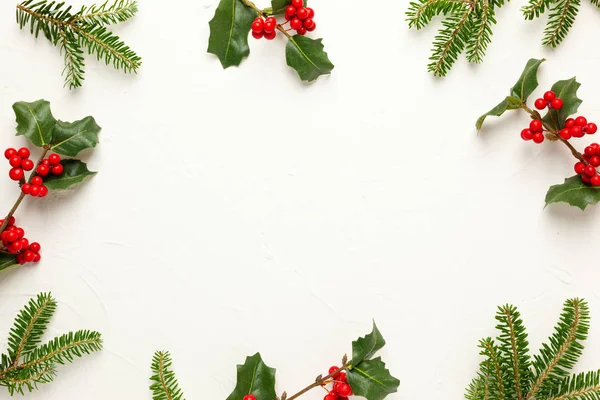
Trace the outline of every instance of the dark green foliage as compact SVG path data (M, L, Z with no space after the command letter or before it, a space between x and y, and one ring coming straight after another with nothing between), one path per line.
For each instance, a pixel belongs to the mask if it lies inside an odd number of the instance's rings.
M33 391L41 384L53 381L56 375L56 365L72 362L76 358L102 349L102 342L101 335L97 332L86 330L68 333L56 338L45 344L40 345L42 337L48 326L57 306L55 299L48 293L42 293L30 301L16 317L14 325L9 334L8 347L8 354L3 354L0 359L0 386L5 386L10 394L18 393L22 394L26 391Z
M169 352L157 351L154 355L151 367L153 374L151 378L152 383L150 387L153 400L185 400L183 396L184 396L179 386L174 372L171 368L172 364L171 356Z
M110 64L126 73L136 72L141 65L141 58L114 34L107 30L106 26L126 21L134 16L137 12L137 0L120 0L106 1L100 5L84 6L77 12L72 12L72 7L62 2L43 0L27 0L17 6L16 16L17 22L22 29L27 26L32 34L37 38L41 32L50 41L60 49L65 61L65 68L63 72L65 79L65 85L72 89L81 86L84 79L84 66L83 49Z
M529 4L521 9L526 19L531 20L535 18L539 18L546 10L550 10L548 21L544 31L543 44L550 47L556 47L564 40L570 29L573 25L581 4L580 0L529 0ZM592 4L596 6L600 6L599 0L591 0Z
M527 334L520 315L516 307L509 305L499 307L496 317L500 334L497 339L498 345L490 338L484 339L480 342L481 354L484 358L477 375L466 390L465 398L469 400L533 400L600 400L600 372L595 371L577 375L571 375L571 371L583 351L583 341L587 338L589 327L589 310L586 302L580 299L566 300L558 323L553 334L540 350L540 354L531 359L528 347Z

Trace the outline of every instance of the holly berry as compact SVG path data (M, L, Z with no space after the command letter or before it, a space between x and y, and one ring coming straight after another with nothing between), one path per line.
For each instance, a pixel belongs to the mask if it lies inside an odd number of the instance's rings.
M297 32L300 35L305 35L307 33L307 29L303 27L302 27L298 29Z
M31 180L31 184L35 186L41 186L43 182L43 179L39 176L34 176Z
M28 159L23 159L21 164L21 168L26 171L31 171L34 167L34 163L32 160Z
M296 15L300 20L305 20L307 17L308 19L309 14L308 10L306 8L302 7L297 10Z
M13 157L18 155L17 150L13 148L9 148L7 149L6 149L4 154L5 158L9 160Z
M521 138L526 141L532 140L533 134L533 132L529 129L523 129L521 132Z
M584 137L585 133L581 127L582 126L576 125L572 126L574 127L569 128L572 136L578 138Z
M535 132L533 135L532 139L536 144L540 144L544 141L545 137L543 133L541 132Z
M587 120L585 117L581 116L580 116L575 119L575 124L581 127L585 127L587 124Z
M23 147L18 150L18 155L23 159L28 159L30 156L30 150L27 148Z
M575 120L572 118L568 118L565 122L565 127L567 128L571 128L571 127L575 126Z
M295 7L297 9L304 7L303 0L292 0L291 3L291 5Z
M597 125L594 123L588 123L585 128L586 133L591 134L595 134L597 131Z
M263 19L259 17L260 18L256 18L251 27L252 31L256 33L262 33L263 31L264 25L264 21Z
M30 189L30 195L34 197L39 197L41 190L41 186L32 186Z
M246 394L248 395L244 396L243 400L256 400L256 397L255 396L251 394Z
M62 164L57 164L53 166L52 166L51 170L50 170L52 174L57 176L62 174L64 170L64 168Z
M349 396L352 392L350 385L346 383L340 382L336 382L334 385L334 392L343 397L345 397Z
M22 158L19 156L13 156L9 161L9 163L11 166L16 168L21 167L22 163Z
M26 183L21 186L22 193L25 194L30 194L31 186L31 185Z
M333 393L329 393L326 395L325 396L323 400L337 400L337 396Z
M314 10L311 8L307 7L306 9L308 12L308 18L314 18L315 14Z
M298 30L303 27L302 21L298 18L295 18L291 20L290 25L292 29L297 30Z
M29 249L35 253L39 253L41 249L40 243L34 242L30 244Z
M330 375L337 371L340 368L336 366L331 366L328 371L329 376ZM339 373L335 375L333 377L335 380L339 375Z
M268 40L273 40L276 36L276 31L274 31L269 33L265 32L264 35L264 37Z
M42 198L46 196L49 192L48 188L45 186L40 186L40 192L39 197Z
M537 109L540 110L545 109L547 106L547 102L546 100L542 98L538 98L535 102L534 104Z
M596 156L592 156L589 161L590 165L594 166L595 167L599 167L600 165L600 157Z
M543 124L541 120L532 120L530 123L530 130L533 132L542 132L543 130Z
M584 152L586 155L591 157L592 156L596 154L596 149L591 146L589 146L585 148Z
M557 99L552 100L550 104L554 110L560 110L563 106L563 101L559 98L555 98Z
M263 32L256 32L252 31L252 35L255 39L259 39L263 38L264 35Z
M587 174L590 178L591 177L595 175L596 175L596 170L593 166L589 165L585 167L584 172L586 176Z
M9 172L9 176L12 180L17 181L21 180L24 176L24 172L23 169L19 168L12 168Z
M572 136L571 135L569 128L563 128L559 133L559 135L562 139L567 140L571 139Z
M269 17L265 20L264 24L264 28L263 28L265 33L270 33L274 32L277 25L276 19L273 17Z
M50 170L49 166L48 166L44 164L39 164L36 170L36 172L37 174L43 177L47 176L49 174Z
M546 91L544 95L544 99L549 102L553 101L556 98L556 94L552 91Z

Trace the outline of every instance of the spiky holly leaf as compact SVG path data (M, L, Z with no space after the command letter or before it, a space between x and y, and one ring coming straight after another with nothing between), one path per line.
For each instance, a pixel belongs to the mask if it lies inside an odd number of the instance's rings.
M541 64L546 59L530 59L527 63L525 68L522 73L519 79L511 89L510 93L513 96L520 99L521 103L525 102L528 98L538 86L537 72Z
M242 399L248 394L253 394L257 400L271 400L277 398L275 387L275 369L267 366L262 359L260 353L256 353L255 355L247 357L245 363L237 366L237 383L234 390L226 400L238 400Z
M551 186L547 193L545 201L547 206L553 203L564 202L584 210L589 205L596 205L600 200L600 188L590 186L584 183L579 175L578 175L565 179L565 183Z
M4 253L0 253L0 271L7 269L14 266L18 265L18 264L16 260L16 256L14 255Z
M364 360L371 359L377 351L384 347L386 342L374 322L373 323L373 328L371 333L354 341L352 344L353 355L352 360L353 365L358 365Z
M486 113L477 119L476 124L477 131L481 129L485 120L489 116L500 116L504 114L508 110L512 110L520 108L521 103L520 99L516 97L512 96L507 96L503 101Z
M64 168L64 170L62 174L58 176L48 176L45 180L44 185L51 190L65 190L84 181L87 178L96 174L98 172L88 171L87 164L79 160L69 159L60 161Z
M347 378L354 394L360 396L367 398L369 400L382 400L388 395L397 391L400 381L392 376L379 356L372 360L366 360L355 366L350 370L347 371Z
M330 61L322 43L322 39L312 39L305 36L296 35L290 38L286 46L286 54L287 64L295 70L303 81L313 81L322 75L330 74L335 67Z
M81 120L70 123L68 122L58 121L54 128L54 132L51 144L51 149L55 152L62 155L73 157L78 155L82 150L95 147L98 143L98 133L102 130L93 117L89 116Z
M271 0L272 8L272 13L275 15L281 14L285 12L286 8L291 4L291 0ZM307 0L304 0L304 5L306 8L307 4Z
M239 65L243 59L249 55L250 51L248 43L248 37L252 23L258 14L250 8L245 6L240 0L221 0L215 12L213 19L209 22L210 32L208 52L216 55L220 60L223 68Z
M557 130L563 128L566 120L570 116L576 113L580 105L582 104L582 100L577 97L577 92L581 84L577 82L575 77L571 78L572 79L558 81L552 86L551 90L555 93L557 97L563 100L563 107L559 110L549 110L543 119L555 129Z
M22 135L26 137L36 146L41 147L52 142L54 128L57 122L51 112L50 103L44 100L40 100L33 102L17 102L12 106L16 116L17 126L17 136Z

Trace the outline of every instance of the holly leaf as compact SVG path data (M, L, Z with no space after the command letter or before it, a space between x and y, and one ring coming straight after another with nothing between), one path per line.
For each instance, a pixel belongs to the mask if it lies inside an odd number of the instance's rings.
M96 174L98 172L89 171L86 164L80 160L70 159L60 161L64 168L64 170L62 174L58 176L49 176L45 178L44 185L51 190L66 190L73 186L82 183L87 178Z
M54 133L51 144L51 149L55 152L61 155L73 157L78 155L82 150L95 147L98 143L98 134L101 130L93 117L89 116L81 120L70 123L68 122L58 121L54 128Z
M546 59L530 59L527 63L525 68L519 79L511 89L510 94L515 97L519 98L521 103L526 102L528 98L538 86L537 72L541 64Z
M31 103L25 102L17 102L12 106L16 116L17 126L17 136L25 136L36 146L41 147L52 142L53 135L53 131L57 122L51 112L50 103L44 100L39 100Z
M247 357L245 363L237 366L237 383L234 390L226 400L241 400L248 394L253 394L257 400L271 400L277 398L275 387L275 369L267 366L262 359L260 353L256 353L255 355Z
M352 349L353 351L352 364L357 365L363 361L372 358L377 351L384 347L386 342L374 322L373 323L373 328L371 333L358 339L352 343Z
M223 68L239 65L243 59L249 55L250 51L248 43L248 37L252 23L258 14L250 8L245 6L240 0L221 0L215 12L213 19L209 22L210 32L208 52L216 55L220 60Z
M16 260L16 256L11 254L0 253L0 271L7 269L11 267L19 265Z
M287 64L295 70L303 81L315 81L320 75L330 74L335 67L330 61L322 43L322 39L313 39L300 35L296 35L290 38L286 46L286 54Z
M274 15L278 15L284 13L287 7L291 4L291 0L271 0L272 10L272 14ZM307 4L307 0L304 0L304 5L306 8Z
M583 210L589 205L596 205L600 200L600 188L590 186L584 183L579 175L578 175L565 179L565 183L551 186L547 193L545 201L547 206L553 203L564 202Z
M354 394L360 396L367 398L369 400L382 400L388 395L396 392L401 382L392 376L379 356L372 360L366 360L355 366L351 369L347 371L347 378Z
M576 113L579 107L582 103L582 100L577 97L577 92L581 84L577 82L575 77L571 78L572 79L558 81L552 86L551 90L555 93L557 97L563 100L563 107L559 110L549 110L543 119L546 122L551 125L554 129L558 130L564 127L565 122L568 117Z
M476 122L476 126L477 130L481 129L485 120L489 116L500 116L504 114L508 110L512 110L520 108L521 102L518 97L511 96L507 96L504 100L485 114L480 117Z

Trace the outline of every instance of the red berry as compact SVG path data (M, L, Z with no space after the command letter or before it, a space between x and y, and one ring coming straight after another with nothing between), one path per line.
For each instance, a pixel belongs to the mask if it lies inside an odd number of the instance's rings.
M575 126L575 120L572 118L568 118L565 122L565 127L570 128L574 126Z
M531 140L533 136L533 132L529 129L523 129L521 132L521 138L526 141L527 141Z
M50 163L48 159L43 159L41 163L42 164L48 166L50 165Z
M39 197L41 198L45 197L48 193L49 191L47 187L45 186L40 186L40 192Z
M581 175L582 174L584 173L586 165L582 162L579 162L575 164L574 169L576 173Z
M37 174L43 177L47 176L48 175L50 170L49 166L42 164L38 166L36 170Z
M9 219L8 226L11 227L9 226L14 226L14 225L16 221L15 217L13 216L12 215Z
M20 168L12 168L9 172L9 176L12 180L17 181L21 180L24 176L24 171Z
M16 168L21 167L22 162L22 158L19 156L13 156L9 161L9 163L11 166Z
M27 148L23 147L18 150L18 155L23 159L28 159L30 156L30 150Z
M32 160L28 159L23 159L22 161L21 168L25 170L26 171L31 171L34 167L34 163Z
M285 13L285 14L290 15L295 15L297 10L293 5L290 5L286 8Z
M312 26L307 28L306 27L307 31L311 32L315 30L316 28L316 24L313 20Z
M269 40L273 40L276 36L277 32L275 31L274 31L270 33L265 33L264 35L265 39Z
M13 231L8 231L6 235L6 241L10 243L12 243L18 240L17 234Z
M530 130L533 132L542 132L543 130L543 125L541 120L532 120L530 123Z
M23 238L23 237L25 234L24 230L21 228L16 228L14 232L17 234L17 238L19 239Z
M585 167L584 173L590 177L596 175L596 170L593 166L589 165Z
M349 396L352 392L351 388L349 384L340 382L336 382L334 385L334 391L339 395L343 397L345 397Z
M313 28L311 27L315 24L312 18L309 18L305 19L303 24L306 29Z
M24 238L23 237L20 241L22 250L23 249L27 249L29 247L29 243L28 239Z
M39 254L35 254L35 258L34 258L33 262L36 263L40 261L41 257Z
M7 150L6 148L4 155L7 160L9 160L13 157L17 155L17 150L13 148L8 148Z
M21 254L17 254L16 259L17 263L21 265L25 264L25 262L22 256L24 255Z
M585 154L589 156L592 156L596 154L596 149L591 146L587 146L584 151Z
M594 123L588 123L585 128L586 133L591 134L593 134L597 132L597 125Z
M264 25L264 32L266 33L270 33L274 32L277 25L276 19L273 17L269 17L265 20Z
M248 395L244 396L243 400L256 400L256 397L255 396L251 394L246 394Z
M259 39L263 38L264 35L263 32L257 32L251 31L252 35L255 39Z
M12 243L9 245L7 247L8 252L14 254L18 253L21 249L20 242L15 242L17 243Z
M257 18L252 24L251 28L253 32L257 33L261 33L263 32L264 24L264 20L261 18ZM50 160L51 165L52 164L52 160ZM53 163L56 164L58 163Z
M297 9L303 7L303 0L292 0L291 3L291 5L295 7Z
M556 97L555 93L552 91L547 91L544 95L544 99L549 102L553 101Z
M540 110L545 109L547 106L547 101L541 98L540 98L536 100L534 104L537 109Z
M308 18L314 18L315 14L314 10L311 8L308 7L306 8L308 12Z
M297 10L296 15L299 19L303 20L307 18L308 18L309 13L307 9L303 7Z
M35 253L33 251L29 250L26 250L23 255L23 259L27 262L31 262L33 261L35 257Z
M340 372L342 373L339 373L336 379L342 382L346 383L348 382L346 373L344 372Z
M594 166L595 167L599 167L600 165L600 157L596 156L592 156L589 161L590 165Z
M545 137L543 133L539 132L535 132L532 137L533 141L537 144L541 144L544 141Z
M329 376L330 375L337 371L340 368L336 366L331 366L328 371ZM333 376L335 379L339 374L339 373Z
M577 125L572 126L574 127L569 128L571 133L573 137L579 138L583 137L585 133L583 131L581 127Z
M326 395L323 400L337 400L337 396L334 393L330 393Z
M34 197L38 197L41 191L41 186L32 186L30 190L30 195Z
M594 175L590 180L591 185L594 186L600 186L600 175Z
M587 119L585 117L581 116L580 116L575 119L575 124L581 127L583 127L587 125Z
M56 164L58 165L54 165L51 169L51 172L52 174L57 176L63 173L64 169L63 165L61 164Z
M39 253L39 252L41 249L40 243L34 242L29 245L29 249L35 253Z
M553 100L552 99L551 104L552 108L556 110L560 110L563 106L563 101L559 98L557 98Z
M563 128L559 133L560 137L565 140L569 140L571 138L571 134L569 128Z
M29 184L23 184L21 187L22 193L25 194L29 194L31 189L31 185Z
M292 29L296 30L300 29L303 25L301 20L297 18L293 18L295 19L292 19L290 25Z
M43 179L39 176L34 176L31 180L31 184L34 186L41 186L43 182Z
M305 35L307 33L307 29L303 27L302 27L298 29L297 32L300 35Z

